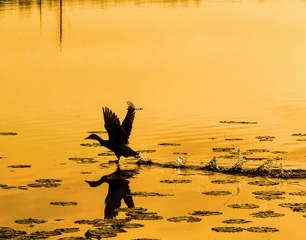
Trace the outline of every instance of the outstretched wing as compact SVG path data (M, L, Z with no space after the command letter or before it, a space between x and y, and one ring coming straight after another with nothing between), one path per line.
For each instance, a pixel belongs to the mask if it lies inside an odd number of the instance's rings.
M104 125L106 130L107 130L109 136L109 140L112 141L117 141L119 140L121 135L122 135L122 130L121 128L119 119L116 114L112 112L109 108L105 107L106 108L102 108L103 112L104 119L105 125Z
M128 143L128 139L131 133L132 127L133 122L135 117L135 108L134 104L130 101L127 101L128 106L128 110L125 118L121 126L125 134L125 136L123 136L127 139L125 139L126 143Z

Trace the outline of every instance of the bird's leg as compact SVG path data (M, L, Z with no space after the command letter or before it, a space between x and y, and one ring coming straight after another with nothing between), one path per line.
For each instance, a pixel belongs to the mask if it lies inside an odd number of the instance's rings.
M109 163L114 163L118 164L120 159L121 158L117 156L117 160L109 160Z

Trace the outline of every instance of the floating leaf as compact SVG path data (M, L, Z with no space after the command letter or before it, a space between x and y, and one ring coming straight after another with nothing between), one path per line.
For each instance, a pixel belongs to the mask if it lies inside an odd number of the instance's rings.
M201 218L189 216L179 216L177 217L172 217L167 219L167 221L174 222L181 222L185 221L189 223L194 222L200 222L201 220Z
M246 203L247 204L232 204L228 205L228 207L240 209L252 209L259 208L259 205Z
M230 191L209 191L205 192L203 192L201 193L205 195L216 196L224 196L232 194Z
M249 214L252 216L258 218L269 218L280 217L285 216L285 214L277 213L276 213L273 211L267 210L269 211L262 211L255 213Z
M191 213L189 213L190 215L201 216L211 216L216 215L220 215L224 214L222 212L214 211L205 211L197 210L199 211L195 211Z

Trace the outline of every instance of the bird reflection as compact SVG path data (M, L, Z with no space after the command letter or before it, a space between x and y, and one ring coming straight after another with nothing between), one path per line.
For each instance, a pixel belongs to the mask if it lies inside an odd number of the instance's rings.
M98 135L94 134L89 135L86 139L91 139L99 141L100 144L114 152L117 157L116 162L119 162L121 156L128 157L138 157L138 153L131 149L128 145L129 141L128 140L131 133L132 127L133 122L135 117L135 107L132 102L128 101L128 110L126 116L121 125L120 126L120 121L116 114L106 107L102 108L105 124L104 126L107 131L109 138L108 140L104 140L100 137Z
M105 219L111 219L115 218L118 214L117 210L121 205L122 198L129 209L135 206L133 199L131 195L131 191L129 186L129 182L126 178L132 177L136 172L133 170L126 170L122 171L118 170L111 174L103 176L97 181L91 181L85 180L91 187L97 187L104 183L108 183L109 187L107 195L105 199L105 203L104 216Z

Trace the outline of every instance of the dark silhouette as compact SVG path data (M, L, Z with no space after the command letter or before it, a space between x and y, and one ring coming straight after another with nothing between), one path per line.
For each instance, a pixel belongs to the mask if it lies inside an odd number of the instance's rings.
M117 157L116 163L118 162L121 156L128 157L132 156L134 157L138 157L138 153L131 149L128 145L129 141L128 140L131 133L132 127L133 122L135 117L135 107L133 103L129 101L127 101L128 106L128 110L125 119L120 126L120 121L116 114L106 107L102 108L105 124L104 126L107 131L109 138L108 140L104 140L96 134L92 134L84 139L93 139L99 141L100 144L114 152Z
M105 201L104 218L107 219L111 219L115 218L118 214L119 213L115 210L118 209L121 205L121 200L123 199L126 204L129 208L134 207L134 204L133 199L131 195L131 191L129 187L129 181L125 179L120 176L119 172L116 173L118 174L112 174L101 177L101 179L97 181L86 181L91 187L95 187L99 186L105 182L109 184L108 194L107 195Z

